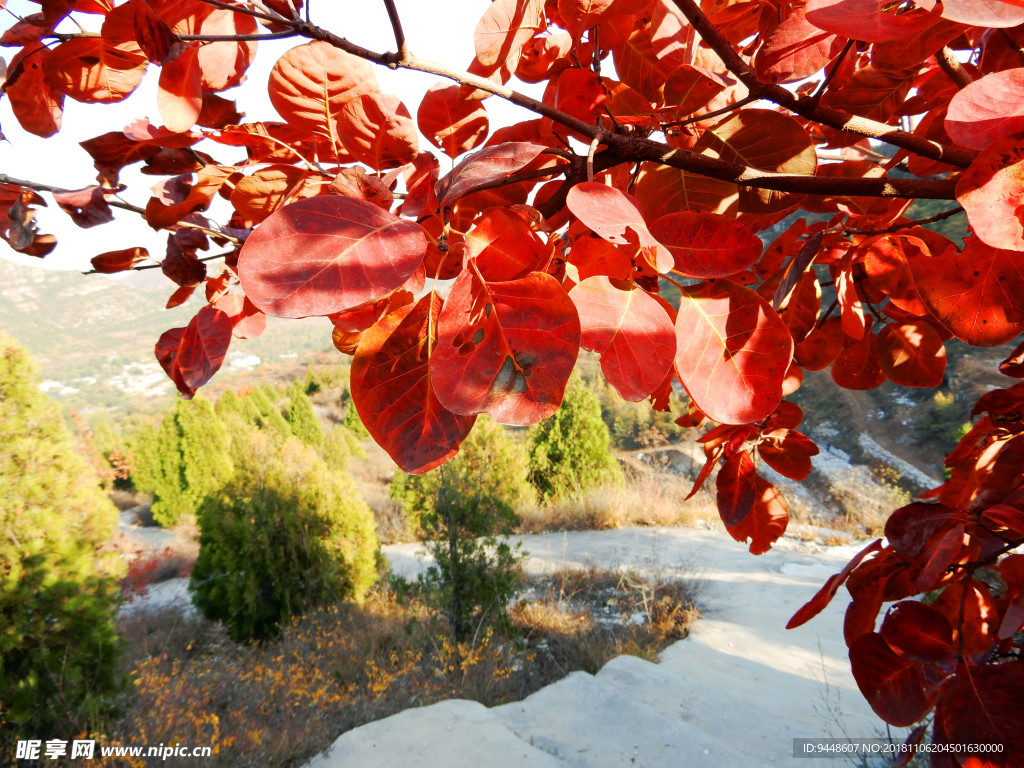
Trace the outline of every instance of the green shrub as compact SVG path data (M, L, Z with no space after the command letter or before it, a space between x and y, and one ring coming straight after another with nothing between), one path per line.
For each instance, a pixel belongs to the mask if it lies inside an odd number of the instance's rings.
M25 352L0 335L0 532L0 687L0 750L13 749L13 740L34 734L64 738L98 725L121 684L117 671L118 642L114 624L118 602L118 581L124 566L115 555L101 553L117 526L118 512L99 489L97 477L86 460L74 452L73 441L57 410L37 388L38 380Z
M560 410L532 428L529 450L529 479L542 499L560 499L576 497L589 488L604 484L621 484L624 480L622 472L612 452L609 430L602 420L599 400L578 377L569 382Z
M324 446L324 434L320 423L316 416L311 402L302 385L296 383L289 391L289 400L288 421L292 434L303 442L319 450Z
M217 416L212 405L199 394L192 401L178 400L164 417L154 435L149 433L143 437L152 441L149 445L141 446L140 463L135 476L137 489L154 493L154 502L152 508L153 518L164 527L174 525L183 515L194 514L205 497L222 486L234 474L230 452L231 440L226 428Z
M458 455L442 467L421 475L397 473L391 489L392 497L403 503L410 526L419 528L434 563L419 580L420 589L446 617L457 642L466 642L483 624L494 623L509 626L507 606L521 582L521 555L506 541L499 541L497 537L509 535L516 520L515 508L531 499L534 493L525 478L525 457L521 447L509 440L503 427L482 416L461 447Z
M338 471L343 471L347 469L352 459L362 460L366 458L365 451L356 437L344 426L338 425L329 430L325 436L321 454L325 462L330 469Z
M527 478L526 456L522 446L509 438L506 430L486 416L481 416L453 459L445 464L445 475L438 469L419 475L411 475L396 470L390 489L390 496L403 506L410 530L417 531L424 515L432 512L445 482L460 495L482 494L514 510L535 500L535 493Z
M189 585L197 606L208 618L224 622L231 637L237 641L260 641L275 636L281 627L304 612L348 598L360 602L377 578L377 544L372 513L358 496L348 476L330 471L314 450L294 439L280 446L266 434L254 432L232 482L206 500L199 511L200 551Z
M234 390L229 389L221 395L216 404L215 409L219 417L224 418L228 414L232 414L243 415L243 409L242 402Z
M354 401L349 396L346 406L345 418L343 424L358 439L366 439L370 437L369 433L366 429L354 405Z

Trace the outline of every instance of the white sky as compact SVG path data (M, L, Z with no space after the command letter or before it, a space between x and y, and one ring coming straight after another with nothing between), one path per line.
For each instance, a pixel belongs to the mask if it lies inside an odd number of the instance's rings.
M157 68L152 66L138 89L124 102L106 105L82 104L66 98L61 132L46 140L21 131L6 99L0 99L0 127L8 141L0 143L0 171L14 177L72 189L96 183L91 159L77 142L123 127L141 116L160 124L156 103ZM39 211L40 232L56 234L59 246L43 260L24 257L0 243L0 257L58 269L88 270L91 257L106 251L142 245L158 256L163 254L167 233L155 233L138 215L114 209L115 221L89 229L78 228L44 193L50 207ZM413 54L464 69L473 58L473 31L490 0L452 0L442 3L427 3L420 0L396 0L408 43ZM307 0L311 5L311 21L371 50L381 51L394 49L394 39L383 2L376 0ZM281 54L305 40L261 41L245 83L220 95L237 101L238 109L246 113L245 121L279 120L265 93L269 72ZM423 93L438 80L430 74L375 68L382 90L400 96L414 117ZM533 117L524 110L493 97L485 101L492 129ZM165 177L144 176L125 168L120 179L130 187L123 198L144 208L150 186ZM39 7L24 0L8 0L7 9L21 17L37 11ZM245 156L218 144L207 150L224 163ZM15 19L0 9L0 29L6 29ZM2 48L0 54L9 62L17 48ZM537 96L536 87L517 85ZM435 150L442 162L442 172L446 167L446 157ZM434 150L423 139L420 148ZM101 18L78 14L82 19Z

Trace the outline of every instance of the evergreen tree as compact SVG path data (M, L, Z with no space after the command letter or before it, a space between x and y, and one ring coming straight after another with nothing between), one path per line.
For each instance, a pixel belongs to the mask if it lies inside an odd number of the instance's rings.
M319 450L324 446L324 436L321 425L315 414L312 404L303 386L297 382L289 389L289 402L288 421L292 434L303 442Z
M117 525L118 512L99 489L97 478L88 461L74 452L74 443L55 406L37 389L38 379L25 353L10 340L0 335L0 569L0 750L13 749L12 740L37 734L67 737L96 725L120 685L116 669L118 644L114 623L123 564L115 555L101 552Z
M215 409L219 417L223 419L229 413L241 415L243 411L241 399L237 395L234 390L228 389L221 396L218 400Z
M370 437L369 433L366 429L355 407L354 402L349 395L347 400L345 418L343 424L359 440L366 439Z
M612 451L610 432L602 419L599 399L575 376L568 385L559 411L532 429L529 453L529 479L543 499L573 498L588 488L604 484L621 484L625 479Z
M154 498L153 517L160 525L171 526L184 515L195 513L204 498L229 480L233 472L230 450L231 442L227 429L217 416L212 405L201 395L190 401L178 400L164 417L156 433L149 465L142 478L147 486L139 489L153 492Z
M410 525L420 530L434 563L420 580L420 586L449 621L456 642L465 642L481 623L508 624L507 605L521 581L521 555L507 541L498 539L509 535L516 519L515 508L533 497L533 492L525 477L525 459L521 447L509 440L503 427L482 415L460 448L459 454L442 467L421 475L397 473L391 488L391 496L402 501Z
M304 612L348 597L360 603L377 577L377 543L372 512L359 497L347 475L329 470L313 449L294 439L282 445L264 433L252 432L232 483L207 498L200 509L200 553L189 582L197 606L208 618L223 621L235 641L263 640L276 635L282 625Z

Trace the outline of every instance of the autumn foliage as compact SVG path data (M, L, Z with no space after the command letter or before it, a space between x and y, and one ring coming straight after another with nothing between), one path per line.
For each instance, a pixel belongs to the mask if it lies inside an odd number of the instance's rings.
M217 372L233 339L259 335L267 317L329 316L338 350L352 356L352 398L365 427L406 472L422 473L453 457L480 413L506 424L531 425L557 412L580 348L598 352L606 378L623 398L667 410L673 386L682 385L691 400L681 425L718 424L701 437L708 459L701 483L717 465L717 500L726 529L754 553L767 551L787 527L787 504L757 469L758 460L796 481L807 477L817 446L800 431L802 411L784 398L800 386L804 371L828 370L840 388L936 387L944 376L947 340L988 348L1012 341L1024 330L1024 54L1024 0L703 0L499 0L482 4L473 60L463 69L421 59L408 49L395 3L387 0L396 50L373 52L302 17L301 1L42 0L39 12L12 25L0 42L15 48L3 90L23 128L43 137L59 132L64 99L110 103L131 94L148 67L159 68L158 125L144 119L82 143L98 170L97 185L73 191L6 177L0 187L5 239L17 251L42 257L56 245L35 222L44 190L82 227L112 221L112 207L126 208L168 234L165 255L135 248L96 255L98 273L140 268L155 260L175 285L169 306L200 292L208 301L187 326L166 331L156 344L156 357L186 398ZM988 393L975 405L976 424L947 460L950 477L942 486L894 513L885 532L792 619L798 625L820 610L844 583L853 597L845 628L855 678L878 715L897 726L932 718L931 739L939 743L1004 744L1002 755L933 757L933 765L1018 765L1024 750L1024 555L1012 553L1024 540L1024 382ZM274 66L267 88L280 120L247 122L220 93L240 83L261 37L298 38ZM377 85L375 66L431 72L441 78L412 109ZM916 199L951 201L935 220L965 213L971 232L962 247L903 214ZM137 164L161 180L144 208L121 203L118 171ZM487 100L503 98L523 108L523 121L492 130ZM1009 377L1024 378L1024 344L999 369ZM215 222L203 214L217 197L231 205L230 218ZM215 154L243 147L248 160L225 165ZM756 234L785 221L788 225L766 247ZM59 24L69 13L91 32L67 32ZM540 100L523 94L516 81L542 84ZM444 174L438 152L455 161Z

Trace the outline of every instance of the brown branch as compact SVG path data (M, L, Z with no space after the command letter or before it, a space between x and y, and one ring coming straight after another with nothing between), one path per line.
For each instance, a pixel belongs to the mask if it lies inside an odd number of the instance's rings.
M944 46L940 51L935 54L935 60L939 67L959 88L963 88L975 81L973 76L967 71L956 57L954 53L948 46Z
M758 97L749 94L733 103L704 114L681 120L660 124L661 130L683 127L698 122L706 121L733 111L746 105L747 104L758 100Z
M134 272L162 268L162 261L154 261L154 263L135 267L122 271L129 272ZM209 255L196 258L200 262L207 262L218 259L228 257L236 251L230 251L222 253ZM80 273L84 275L100 274L97 270L90 270Z
M772 173L679 149L630 133L613 133L600 126L588 123L499 83L435 62L419 58L411 54L380 53L364 48L313 24L300 20L285 22L303 37L326 42L353 55L392 69L406 69L428 73L490 93L531 111L607 146L611 153L604 168L635 161L650 161L745 186L779 191L810 194L935 199L954 199L955 180L865 178L843 179L802 175ZM726 56L731 56L736 75L742 80L753 76L753 72L725 42ZM937 150L941 145L911 137L916 142L928 145L928 155L952 163L953 159ZM234 5L227 8L252 15L259 13ZM225 6L220 0L201 0L216 7ZM704 19L703 26L714 29L697 9L697 17ZM691 0L674 0L681 4L688 3L695 9ZM757 83L756 76L752 81L761 88L776 88ZM793 101L797 97L780 88ZM861 119L844 116L850 121ZM595 172L602 170L595 163ZM896 130L883 125L886 130Z
M848 40L828 71L823 81L814 94L811 96L810 101L814 108L818 107L820 101L826 90L832 82L839 71L846 56L853 47L855 41Z
M387 11L394 34L397 48L397 52L400 58L405 58L408 54L405 35L397 9L393 0L384 0Z
M39 191L54 193L63 193L77 190L72 190L43 183L14 178L4 174L0 174L0 184L9 184ZM197 229L212 237L224 239L238 243L242 242L238 237L225 232L189 222L178 222L171 226L189 229ZM131 212L145 217L147 211L143 208L118 199L111 199L105 195L104 199L109 206ZM110 194L117 194L112 191L106 191Z
M755 72L739 55L700 9L694 0L673 0L701 38L722 60L728 69L747 87L749 92L813 121L836 129L869 137L900 147L918 155L963 168L967 168L976 156L977 152L949 146L922 138L884 123L816 104L811 100L802 99L782 86L763 83L758 79Z
M917 220L909 220L903 223L899 223L888 228L877 230L844 229L844 231L850 234L871 235L890 234L914 226L920 226L944 220L956 215L965 212L962 207L958 206L930 217Z

